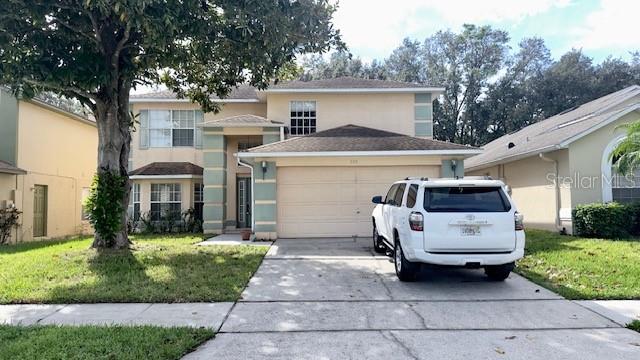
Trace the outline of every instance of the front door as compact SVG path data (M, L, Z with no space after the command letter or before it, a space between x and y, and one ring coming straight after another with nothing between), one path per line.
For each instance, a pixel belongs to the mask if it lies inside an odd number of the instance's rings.
M241 177L237 179L237 216L238 228L250 228L252 223L251 215L251 178L247 177Z
M33 237L42 237L46 236L47 228L46 230L47 220L47 185L34 185L34 206L33 229Z

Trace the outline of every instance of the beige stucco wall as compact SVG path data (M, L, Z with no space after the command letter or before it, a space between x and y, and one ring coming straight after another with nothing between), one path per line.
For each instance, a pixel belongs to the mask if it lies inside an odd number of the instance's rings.
M24 212L22 225L18 233L18 241L28 241L33 239L33 189L35 184L48 186L47 238L58 238L90 232L89 224L81 219L82 188L89 188L96 168L97 158L97 130L95 126L78 120L72 117L29 102L21 101L19 106L17 166L27 171L28 175L19 175L18 180L18 188L22 200L16 205Z
M496 179L501 179L512 188L512 196L518 209L524 216L526 225L533 228L555 230L556 194L554 186L554 166L552 162L545 161L535 156L524 159L480 170L469 171L467 175L488 175ZM558 161L559 177L567 177L569 173L569 154L567 149L544 154L549 158ZM571 209L571 187L560 185L560 208ZM568 221L561 224L570 231L571 225Z
M281 94L269 93L267 97L268 106L267 111L267 117L271 120L282 122L289 125L290 121L290 101L303 100L316 101L317 119L317 132L348 124L351 124L395 132L412 136L415 136L414 119L414 94L289 94Z
M610 178L603 177L602 170L603 164L603 160L610 164L608 160L608 154L604 154L606 148L612 140L625 134L625 129L616 129L619 125L635 121L640 120L640 114L637 112L633 112L624 116L618 120L576 141L569 146L570 171L575 180L572 192L572 205L577 205L603 201L603 193L602 189L603 181L610 181Z
M159 148L139 149L139 136L140 132L136 131L132 135L131 152L130 161L132 161L131 168L135 169L153 162L190 162L203 167L203 159L202 150L191 147ZM266 116L266 103L225 103L219 113L204 113L204 121L208 121L237 115L248 114L252 114L260 116ZM167 110L178 110L199 109L198 105L189 103L134 103L132 107L134 114L138 114L140 110L146 109Z

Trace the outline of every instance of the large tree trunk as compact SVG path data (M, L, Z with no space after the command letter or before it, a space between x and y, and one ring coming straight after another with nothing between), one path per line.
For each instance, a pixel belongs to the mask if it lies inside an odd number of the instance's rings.
M117 174L126 179L124 185L125 189L124 196L120 199L123 211L120 217L121 228L112 241L96 231L92 247L97 248L128 248L130 244L127 227L127 210L129 202L130 183L128 176L128 164L130 149L132 120L129 111L129 96L130 84L120 82L113 94L105 93L101 101L97 103L94 111L96 119L99 139L98 148L98 164L97 171L98 175L109 172Z

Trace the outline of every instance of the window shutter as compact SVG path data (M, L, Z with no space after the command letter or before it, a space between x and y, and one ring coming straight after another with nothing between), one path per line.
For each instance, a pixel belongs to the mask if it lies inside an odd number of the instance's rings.
M203 122L203 112L200 110L195 110L195 132L194 130L195 138L194 143L196 148L198 149L202 149L203 145L203 129L201 126Z
M140 123L139 146L140 149L149 149L149 110L140 110Z

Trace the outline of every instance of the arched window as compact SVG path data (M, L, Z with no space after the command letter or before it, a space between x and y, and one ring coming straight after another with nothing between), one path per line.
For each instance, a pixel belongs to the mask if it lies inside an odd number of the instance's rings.
M636 170L632 175L620 175L614 170L612 165L618 159L609 159L610 154L615 148L626 136L620 135L612 140L605 149L602 160L602 190L603 202L608 202L615 201L621 203L627 203L640 201L640 170Z

